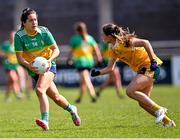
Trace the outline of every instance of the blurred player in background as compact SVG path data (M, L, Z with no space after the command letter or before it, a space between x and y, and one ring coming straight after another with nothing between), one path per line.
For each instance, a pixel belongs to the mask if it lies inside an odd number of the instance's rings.
M18 75L19 79L19 82L22 94L23 93L25 93L26 98L30 100L31 98L31 92L33 89L32 85L32 81L31 77L30 77L25 69L21 66L19 66L17 70Z
M21 99L22 97L22 95L20 87L18 74L17 69L18 71L19 65L16 56L16 54L14 48L14 31L11 31L9 34L9 40L6 41L1 45L0 50L0 55L3 59L3 65L5 70L7 74L7 86L5 96L5 101L9 101L11 100L10 96L9 96L12 91L16 96L17 99Z
M151 45L148 40L140 39L135 36L134 33L131 34L128 29L123 29L123 28L113 24L107 24L102 27L103 33L103 39L106 43L110 44L109 49L110 47L109 55L111 56L111 60L109 62L108 66L100 70L95 70L97 69L92 70L91 75L92 76L104 75L110 72L114 69L116 62L116 61L120 60L124 62L129 65L130 68L136 72L137 72L137 74L132 80L128 86L126 92L129 97L136 100L143 109L151 114L156 117L156 118L155 122L164 126L176 126L174 121L169 118L166 114L167 110L166 108L160 106L151 99L150 96L153 86L153 84L154 80L158 80L160 72L160 66L162 62L155 54Z
M78 71L80 76L80 94L77 100L76 99L76 103L80 103L82 99L83 96L88 88L89 93L91 97L92 102L96 102L96 96L94 87L91 81L90 75L89 72L94 65L95 63L94 63L93 52L95 52L97 62L96 63L98 63L102 62L102 57L99 49L97 44L95 40L92 36L88 34L86 24L83 22L79 22L75 24L75 29L76 33L70 40L70 47L71 49L68 57L68 61L72 60L71 59L72 56L73 58L73 63L75 67Z
M31 78L28 74L28 73L24 67L20 65L19 67L18 65L17 73L18 73L20 88L21 88L21 92L25 94L25 96L29 101L32 97L31 98L31 93L33 90L32 80ZM21 25L17 25L16 27L16 31L20 29L21 27Z
M97 97L99 97L102 91L109 85L113 83L114 83L117 96L120 98L124 97L122 95L122 87L121 76L119 70L120 69L116 66L109 75L109 78L101 84L99 88L97 89L96 93ZM103 58L103 62L106 67L108 64L109 58L110 60L108 53L108 44L104 42L102 42L100 46L100 48Z
M72 118L73 121L76 126L80 126L81 121L77 113L77 109L76 106L70 104L66 99L66 98L59 94L58 90L53 80L56 73L56 65L55 60L59 55L60 52L58 47L54 39L54 38L47 28L42 26L38 26L38 21L37 16L38 16L35 10L28 8L27 8L23 10L21 17L21 24L22 22L21 28L16 32L14 41L17 58L20 64L22 64L26 69L34 82L36 93L39 100L40 105L41 117L40 119L36 119L36 124L42 128L42 129L47 130L49 129L49 105L48 96L59 106L66 110L71 114ZM43 74L39 74L38 69L34 67L33 68L32 63L36 57L40 56L44 57L48 60L49 64L49 70Z

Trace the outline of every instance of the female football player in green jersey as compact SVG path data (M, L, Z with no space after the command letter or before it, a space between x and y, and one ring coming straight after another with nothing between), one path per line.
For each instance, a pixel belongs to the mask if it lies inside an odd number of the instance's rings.
M16 94L17 99L21 99L22 98L22 94L21 92L19 80L18 73L18 69L20 66L17 60L16 55L14 48L14 36L15 32L13 31L12 30L9 34L9 40L3 42L0 48L0 55L3 59L3 66L7 74L7 86L5 96L5 101L11 101L10 95L11 91Z
M58 105L69 112L70 112L73 121L76 126L79 126L81 122L80 118L77 113L77 109L76 106L70 104L63 96L59 94L58 90L53 80L56 73L56 65L55 60L59 55L60 52L58 47L52 35L47 28L42 26L38 26L38 21L37 16L38 16L35 10L28 8L27 8L23 10L21 17L21 28L16 32L14 41L17 58L20 64L24 66L27 70L30 76L31 76L35 83L35 89L40 105L41 117L40 119L36 119L36 124L42 128L42 129L47 130L49 129L48 123L49 119L49 107L48 96ZM38 70L32 66L33 61L37 56L41 56L47 59L49 63L49 70L43 74L39 74Z
M89 72L90 70L94 65L93 51L94 52L95 52L97 59L98 63L102 62L102 57L99 49L97 44L95 40L92 36L88 34L86 24L83 22L79 22L75 24L75 30L77 34L74 35L70 40L70 47L71 49L68 58L69 60L73 55L73 63L75 67L78 71L80 76L80 94L77 100L76 101L77 103L81 102L82 98L85 93L87 88L91 97L92 102L96 102L95 91L93 84L92 84Z
M137 72L137 74L132 80L128 86L126 92L129 97L137 101L138 101L139 104L143 109L151 114L156 117L156 123L161 123L162 121L162 125L167 126L176 126L173 120L172 120L166 115L167 109L156 104L150 97L150 95L152 91L153 85L153 81L158 79L160 72L160 66L162 62L155 54L151 45L148 40L141 39L136 37L133 33L131 34L128 30L124 29L123 28L113 24L106 24L102 27L103 32L102 36L104 41L109 44L109 57L110 55L111 59L109 62L108 66L100 70L92 70L91 75L92 77L96 76L106 74L110 72L114 69L116 61L120 60L127 64L133 71Z

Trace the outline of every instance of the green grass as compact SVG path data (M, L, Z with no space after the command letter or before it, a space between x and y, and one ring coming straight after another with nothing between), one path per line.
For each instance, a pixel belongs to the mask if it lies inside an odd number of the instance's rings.
M90 99L88 94L86 94L82 102L82 103L76 105L78 108L80 116L82 120L82 125L79 127L75 127L73 124L69 113L60 108L56 105L50 100L50 131L45 132L35 125L34 120L39 117L39 106L37 98L34 92L32 94L33 100L26 100L18 101L12 95L13 101L9 103L3 102L4 94L0 92L0 137L3 138L7 137L8 138L64 138L68 137L83 138L95 138L126 138L124 137L133 138L180 138L180 87L166 86L155 86L152 94L152 98L159 104L168 108L169 110L169 116L173 118L177 125L177 127L160 127L154 123L154 117L153 117L141 109L135 101L131 99L126 96L122 99L117 98L115 93L114 88L110 87L105 90L96 104L91 103ZM73 104L75 99L78 95L78 88L69 88L60 87L59 89L61 93Z

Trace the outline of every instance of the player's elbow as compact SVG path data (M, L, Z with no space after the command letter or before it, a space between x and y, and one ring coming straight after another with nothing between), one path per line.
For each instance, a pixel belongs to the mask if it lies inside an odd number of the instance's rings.
M108 73L113 71L114 69L114 67L107 67L107 71Z
M60 50L58 48L57 50L57 54L59 57L60 53Z
M16 55L18 63L23 64L23 59L21 54L17 53L16 54Z
M149 40L144 40L143 43L144 46L149 46L150 44Z
M54 51L54 52L57 58L60 54L60 51L57 47Z

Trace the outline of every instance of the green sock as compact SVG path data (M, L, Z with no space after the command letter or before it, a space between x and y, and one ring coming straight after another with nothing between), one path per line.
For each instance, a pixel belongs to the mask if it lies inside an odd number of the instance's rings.
M49 113L48 112L45 112L41 113L41 119L47 121L48 123L49 117Z
M69 103L66 109L67 111L71 113L72 111L72 105L70 104Z

